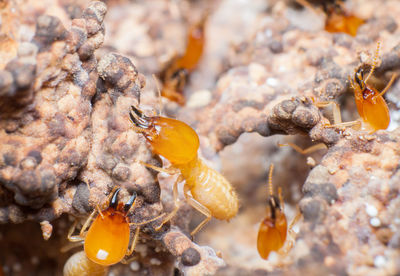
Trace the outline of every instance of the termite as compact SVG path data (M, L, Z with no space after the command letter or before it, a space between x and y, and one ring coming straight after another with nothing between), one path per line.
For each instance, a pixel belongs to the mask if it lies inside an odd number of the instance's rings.
M326 2L322 3L322 7L326 15L325 28L326 31L332 33L338 33L340 32L348 34L354 37L357 33L359 27L366 21L346 11L343 6L343 1L338 0L336 1ZM313 11L318 14L320 12L308 2L305 0L296 0L296 2L305 7Z
M397 76L397 73L393 74L390 80L384 89L380 92L372 86L367 83L375 70L379 53L380 43L378 42L373 64L366 78L364 78L364 70L361 66L355 73L353 79L349 78L350 86L354 92L356 106L360 117L358 120L349 122L342 122L340 114L340 110L338 104L334 102L319 102L315 105L319 107L324 107L329 105L333 105L333 112L334 124L327 127L334 127L361 126L366 130L372 133L378 130L388 128L390 121L390 116L388 107L383 97L383 96L390 88Z
M332 33L337 33L339 32L346 33L354 37L357 33L358 29L365 21L362 19L354 15L349 13L344 10L342 1L337 1L339 2L325 7L325 11L327 15L325 26L325 30Z
M177 184L184 180L184 192L186 200L191 206L207 217L191 232L192 237L213 217L222 220L228 220L234 217L238 211L238 198L233 188L226 178L215 170L209 167L199 158L197 153L199 146L199 138L195 131L188 125L181 121L160 116L154 116L150 117L145 115L137 108L133 106L130 115L134 130L142 134L151 146L153 152L166 158L171 164L170 168L163 169L145 163L145 165L158 171L163 171L171 174L180 173L173 187L173 194L175 206L174 210L163 219L162 225L168 221L175 215L179 208L178 191Z
M284 203L282 197L281 189L278 190L279 197L276 197L273 192L272 176L274 167L272 163L270 166L268 188L269 193L268 200L267 216L262 221L259 228L257 240L257 250L262 259L268 259L270 252L275 251L282 254L286 254L293 245L293 240L287 240L287 234L294 235L292 230L293 226L301 217L300 213L297 214L288 228L287 221L284 211ZM285 241L287 245L284 247Z
M356 71L353 80L350 79L350 85L354 91L355 100L358 112L367 129L374 131L381 129L385 129L389 126L390 120L390 116L388 107L383 96L391 86L396 78L397 74L393 74L390 80L384 89L380 92L367 83L375 70L379 53L380 42L378 44L373 64L368 76L364 79L364 70L361 68Z
M74 260L68 263L68 267L63 269L70 271L80 271L84 269L83 267L93 267L95 270L97 266L91 264L91 262L103 266L109 266L120 262L124 262L124 257L129 256L133 253L135 247L138 240L141 225L154 221L160 218L163 214L152 219L139 223L129 222L128 214L134 204L137 197L135 191L126 204L118 202L118 195L121 189L116 187L108 200L108 207L102 211L98 205L87 219L82 227L78 236L73 236L77 222L74 223L68 233L68 240L73 242L84 241L84 249L85 257L74 257ZM130 225L136 225L136 230L130 247ZM92 221L98 211L97 217ZM67 274L70 275L79 275L77 274Z
M104 266L96 263L87 258L85 251L79 251L71 256L67 261L64 266L63 271L63 276L103 276L107 275L110 266Z
M176 102L181 105L185 105L185 99L183 95L183 90L186 84L189 74L195 69L201 58L203 53L205 42L205 24L207 16L207 12L200 21L188 28L186 51L183 55L173 60L170 65L168 65L166 70L161 75L163 86L161 92L162 96Z

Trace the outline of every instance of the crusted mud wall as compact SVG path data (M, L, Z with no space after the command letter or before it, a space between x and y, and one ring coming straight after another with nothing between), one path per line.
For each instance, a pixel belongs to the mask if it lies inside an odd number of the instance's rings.
M240 213L229 222L212 220L191 241L189 233L203 217L187 205L183 205L175 218L156 232L157 221L145 225L141 230L134 261L127 265L119 264L110 267L111 275L400 275L400 141L399 116L400 84L396 81L385 96L391 115L390 128L373 133L349 128L327 128L332 119L330 110L317 108L315 102L334 101L340 104L344 122L359 118L348 79L358 67L371 68L378 40L382 43L374 77L368 83L380 90L400 68L400 5L399 1L349 0L344 2L347 11L365 20L354 37L343 33L329 33L324 30L326 15L319 6L321 1L309 1L313 6L304 8L293 1L247 1L231 0L209 1L84 1L62 0L55 1L9 0L0 4L0 275L61 275L64 262L82 246L73 248L67 239L68 230L75 220L83 223L96 205L102 205L115 185L122 187L120 201L127 200L133 191L139 196L129 216L130 221L139 223L173 209L172 188L175 177L149 170L138 161L160 166L163 162L154 155L142 136L131 129L128 115L131 105L138 105L149 113L161 110L156 81L151 75L159 73L174 56L184 52L187 27L207 12L205 51L185 90L187 104L182 107L166 100L161 101L163 115L180 119L191 125L200 136L201 145L199 153L209 165L222 172L237 190L240 200ZM282 187L285 201L285 211L290 221L299 208L302 218L295 228L295 243L286 256L274 254L266 262L258 256L256 245L258 226L265 215L268 167L271 162L275 163L274 185ZM305 157L289 148L279 148L276 143L290 141L304 147L321 141L329 147Z

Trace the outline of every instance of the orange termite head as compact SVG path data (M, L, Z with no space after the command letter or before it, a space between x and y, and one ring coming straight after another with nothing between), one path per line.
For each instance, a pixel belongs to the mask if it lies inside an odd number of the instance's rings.
M129 115L132 122L135 126L135 130L142 133L146 139L151 145L154 153L158 154L166 158L174 165L185 164L193 160L197 157L197 153L199 146L199 138L195 131L188 125L178 120L159 116L150 117L145 115L136 107L132 106L132 110Z
M271 216L267 216L261 223L259 229L257 240L257 248L260 256L264 259L268 259L270 252L275 251L279 251L283 246L286 240L287 230L287 224L286 217L283 212L280 208L270 208Z
M279 251L283 246L286 240L287 230L287 222L286 217L283 211L283 204L282 199L281 190L279 190L279 198L273 195L272 179L273 163L270 167L269 180L269 193L268 202L269 206L267 216L263 220L260 225L257 240L257 247L259 254L263 259L267 259L271 251Z
M268 259L270 252L275 251L279 251L283 246L286 240L287 232L287 222L286 217L283 211L278 198L272 195L269 199L269 212L260 224L257 240L257 249L260 256L264 259Z
M136 193L133 194L126 204L118 203L118 195L121 189L119 188L114 191L109 203L109 206L98 215L91 225L86 235L84 245L84 249L87 257L93 262L104 266L108 266L120 262L124 257L126 255L129 244L130 232L129 220L127 216L130 209L133 205L136 199Z

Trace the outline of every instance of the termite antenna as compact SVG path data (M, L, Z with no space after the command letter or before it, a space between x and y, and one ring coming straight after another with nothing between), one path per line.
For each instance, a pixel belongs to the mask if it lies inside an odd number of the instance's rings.
M372 75L376 67L378 61L380 48L380 44L381 44L379 40L377 43L377 47L373 61L373 63L370 71L366 79L365 80L366 83Z
M152 74L152 76L154 80L157 90L158 107L158 110L156 110L156 114L157 116L161 116L162 114L162 109L163 107L162 102L161 91L158 80L155 75L156 74Z
M269 184L268 183L269 191L269 195L272 196L273 196L273 190L272 177L273 173L274 165L275 164L271 163L269 171L269 178L268 176Z
M276 210L277 206L279 209L279 204L276 199L273 193L272 175L273 175L274 164L272 163L271 163L269 171L268 182L269 197L268 201L270 206L271 216L271 217L274 221L276 217Z
M282 193L282 189L280 186L278 189L279 203L280 204L278 204L281 209L283 210L284 208L284 203Z
M377 47L375 53L375 55L373 61L373 66L371 70L372 72L376 67L379 56L381 42L379 40L377 43Z

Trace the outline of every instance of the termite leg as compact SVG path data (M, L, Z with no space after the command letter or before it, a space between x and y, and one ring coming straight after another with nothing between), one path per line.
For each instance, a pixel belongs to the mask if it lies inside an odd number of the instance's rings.
M79 235L72 235L74 232L76 228L77 224L77 220L75 220L75 221L69 230L67 237L68 240L72 242L76 242L83 241L86 234L86 231L90 224L93 218L97 211L96 208L86 220L80 231Z
M288 142L284 144L277 143L279 147L288 146L292 147L294 150L301 154L305 155L316 151L322 149L327 149L327 147L325 144L321 143L311 146L305 149L300 148L300 147L293 143Z
M136 132L139 133L146 133L146 129L143 129L134 125L129 126Z
M385 93L386 93L393 83L397 76L397 73L394 73L391 78L389 82L383 90L377 95L381 96ZM376 98L375 96L374 99Z
M134 261L138 259L138 256L136 255L131 257L127 259L125 259L125 258L121 260L121 263L124 264L129 264Z
M360 129L361 125L361 120L354 120L356 121L345 122L339 123L341 124L337 124L326 126L329 128L333 128L350 127L357 126L356 129Z
M137 244L140 232L140 227L137 227L135 231L135 235L134 236L130 247L127 251L126 256L128 256L129 257L133 252ZM123 264L128 264L137 259L137 256L134 256L127 259L122 259L121 262Z
M157 220L162 217L165 216L165 213L164 213L160 215L151 219L138 223L133 223L135 222L129 223L129 225L140 226L144 225Z
M60 252L63 253L68 252L68 251L77 247L78 247L82 246L83 242L83 240L79 242L78 241L74 241L69 243L64 246L61 247Z
M354 91L355 89L355 88L353 80L352 80L350 75L348 75L348 78L350 86Z
M146 163L142 161L138 161L140 164L144 166L152 169L156 171L166 173L171 175L176 174L179 172L175 169L171 168L164 168L160 167L150 164Z
M84 237L86 234L87 229L88 229L91 222L97 211L97 207L91 214L85 222L82 227L79 235L82 237Z
M104 219L104 215L103 215L99 206L97 205L96 204L96 209L98 213L99 213L102 218L103 219Z
M296 234L293 230L294 225L301 219L301 215L300 211L297 211L297 213L295 217L293 219L288 228L288 234L287 241L283 247L278 251L278 254L285 257L292 248L293 247Z
M323 108L328 106L332 106L333 117L334 125L342 124L342 122L340 110L339 106L336 102L330 101L326 101L328 102L319 102L315 104L318 108Z
M83 241L84 239L85 238L79 235L72 235L74 232L76 228L77 224L77 220L76 219L70 228L68 233L67 238L69 241L74 242Z
M361 122L362 121L358 120L347 122L342 122L339 105L337 103L330 101L326 102L319 102L315 104L317 107L322 108L332 105L333 117L334 124L332 125L327 125L326 127L330 128L343 127L348 127L357 126L357 128L360 128L361 126Z
M140 231L140 227L137 227L135 233L135 234L132 241L131 246L127 252L127 256L130 256L133 252L136 246L139 236Z
M180 175L176 180L173 187L173 198L175 207L174 208L163 220L161 224L154 229L157 231L159 231L162 227L162 226L173 218L176 214L180 207L181 203L179 199L178 188L178 183L182 181L182 177Z
M163 95L168 98L171 99L181 105L185 105L184 104L186 101L184 97L179 93L175 91L169 87L164 87L163 90L164 91Z
M189 191L185 191L185 196L187 203L201 213L207 217L190 233L190 234L192 238L197 232L201 230L201 228L211 220L212 216L210 210L194 199L189 193Z
M294 235L295 234L292 228L293 228L294 225L300 220L302 215L301 214L299 210L298 210L296 215L293 219L290 225L289 224L288 233L292 235Z

